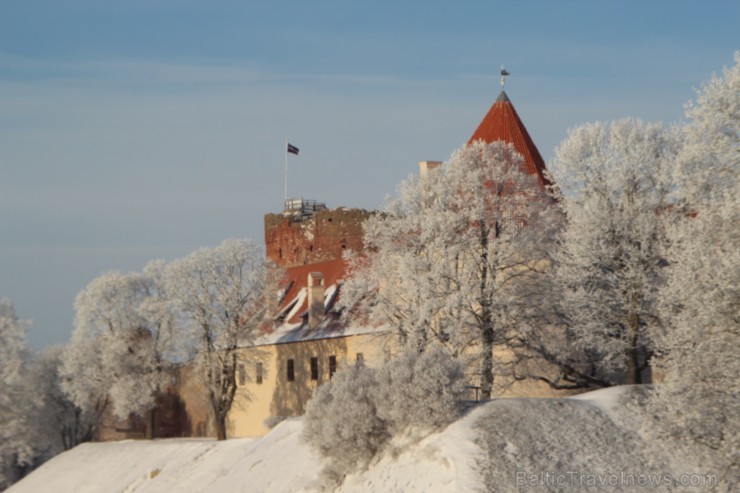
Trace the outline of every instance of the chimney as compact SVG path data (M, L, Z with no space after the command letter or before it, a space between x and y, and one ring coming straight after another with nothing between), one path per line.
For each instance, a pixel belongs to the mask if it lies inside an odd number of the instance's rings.
M420 176L423 176L430 171L440 167L443 162L437 161L421 161L417 164L419 164L419 168Z
M307 286L308 292L308 316L309 328L315 328L322 322L324 315L324 294L325 290L324 285L324 275L320 272L312 272L308 274Z

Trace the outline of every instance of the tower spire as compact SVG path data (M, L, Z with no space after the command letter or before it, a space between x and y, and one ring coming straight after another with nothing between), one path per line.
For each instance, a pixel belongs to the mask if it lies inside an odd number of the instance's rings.
M518 153L524 158L523 169L528 173L537 176L543 188L550 184L545 172L545 164L539 152L506 93L502 90L498 97L481 122L470 139L469 143L481 140L487 143L502 141L512 144ZM503 67L501 71L502 85L505 80L504 77L509 74Z

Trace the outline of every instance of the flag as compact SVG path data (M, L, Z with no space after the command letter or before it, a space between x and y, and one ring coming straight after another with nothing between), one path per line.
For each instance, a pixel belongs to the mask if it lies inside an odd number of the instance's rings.
M297 155L299 154L299 148L290 144L291 143L287 143L287 153L291 153Z

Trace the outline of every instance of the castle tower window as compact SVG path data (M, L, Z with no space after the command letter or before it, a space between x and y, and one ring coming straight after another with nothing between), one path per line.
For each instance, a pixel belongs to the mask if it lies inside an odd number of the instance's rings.
M291 382L295 381L295 373L294 360L292 359L288 359L287 362L287 368L286 366L287 371L286 375L287 381Z
M337 367L337 363L336 356L332 355L333 356L329 356L329 378L333 378L331 377L336 373Z
M364 354L360 352L356 353L356 366L364 366Z
M317 381L319 378L319 372L318 359L317 357L314 357L310 358L311 380Z
M262 384L263 382L263 363L261 362L257 362L256 365L256 376L255 380L257 384Z

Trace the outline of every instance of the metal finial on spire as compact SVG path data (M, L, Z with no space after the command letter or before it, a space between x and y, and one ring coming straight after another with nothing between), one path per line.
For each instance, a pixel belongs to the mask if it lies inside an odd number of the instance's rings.
M505 77L510 75L510 74L504 67L502 64L500 73L501 77L501 81L500 83L503 91L504 88L505 82Z

